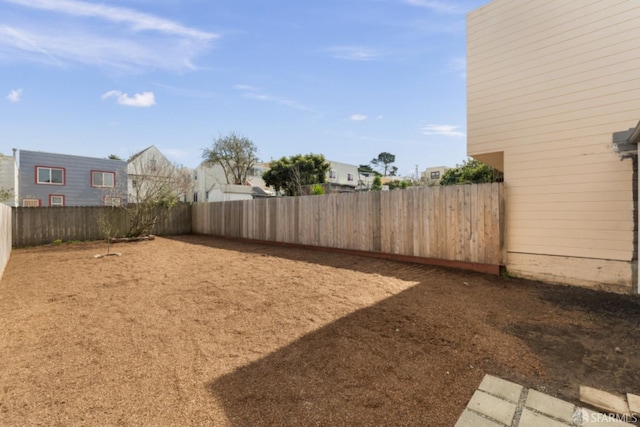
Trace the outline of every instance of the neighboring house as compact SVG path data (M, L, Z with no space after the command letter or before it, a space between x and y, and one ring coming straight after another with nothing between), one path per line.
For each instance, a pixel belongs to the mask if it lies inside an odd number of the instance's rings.
M600 0L565 1L495 0L467 14L467 78L468 154L503 172L506 188L506 266L510 275L624 292L638 292L637 273L637 193L633 190L637 172L637 154L623 159L615 146L616 135L634 128L640 117L640 27L640 1L604 2Z
M326 175L326 182L328 186L325 185L327 193L336 192L353 192L361 186L366 189L367 180L365 176L360 174L358 170L358 166L349 164L332 161L328 161L331 166ZM372 176L371 181L374 180Z
M421 177L421 181L429 186L434 185L438 185L441 179L448 169L452 168L445 166L437 166L435 167L431 167L427 168L422 172Z
M187 168L179 168L168 160L156 147L152 145L130 157L127 164L128 180L128 194L129 202L133 202L142 197L149 197L150 194L161 190L162 185L167 184L171 190L179 193L179 200L185 202L190 202L193 188L193 184L191 180L192 171Z
M126 187L126 161L106 159L33 151L19 150L19 205L29 207L82 206L116 205L127 202L120 196L113 195L117 193L123 194Z
M193 170L193 177L195 185L192 200L194 202L209 202L243 200L249 200L260 197L269 197L274 195L274 192L266 185L262 179L262 174L268 170L268 164L262 163L256 163L249 171L246 182L242 185L238 184L233 184L234 181L232 176L227 177L221 165L217 164L210 165L204 162Z
M11 206L18 206L19 200L19 188L18 184L19 180L19 171L16 156L16 149L13 149L13 156L11 156L0 154L0 190L4 190L10 192L11 197L2 201L2 203Z

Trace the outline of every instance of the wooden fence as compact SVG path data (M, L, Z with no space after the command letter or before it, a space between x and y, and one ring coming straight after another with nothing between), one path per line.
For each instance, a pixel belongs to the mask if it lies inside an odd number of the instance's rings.
M483 265L497 267L505 263L503 222L504 200L504 186L500 183L489 184L427 187L394 191L277 198L196 204L193 208L193 232L220 236L345 250L372 255L386 255L390 258L429 262L440 260L452 265L478 267ZM484 271L496 271L479 268Z
M64 207L30 208L20 207L14 208L13 229L13 247L31 246L50 243L56 240L69 241L79 241L104 239L104 234L100 229L99 223L101 218L107 218L112 227L112 235L124 236L129 229L129 218L125 210L109 207ZM169 210L162 209L159 221L152 232L157 235L164 235L187 234L191 233L191 205L179 204Z
M12 222L12 212L10 207L6 205L0 204L0 279L1 279L7 263L10 257L12 246L12 230L11 226Z

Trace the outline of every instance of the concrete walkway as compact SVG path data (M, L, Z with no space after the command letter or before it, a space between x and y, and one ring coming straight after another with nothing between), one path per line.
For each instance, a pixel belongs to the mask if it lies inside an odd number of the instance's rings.
M576 406L570 403L551 396L493 376L486 375L454 427L581 427L602 426L621 427L625 426L634 427L634 424L624 422L624 417L600 413ZM633 418L626 421L636 422Z

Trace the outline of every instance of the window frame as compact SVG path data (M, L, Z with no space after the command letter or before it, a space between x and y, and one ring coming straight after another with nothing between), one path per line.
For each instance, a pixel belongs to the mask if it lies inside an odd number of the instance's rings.
M51 166L39 165L35 165L35 183L38 185L55 185L62 186L66 185L66 168L62 167ZM52 179L52 170L58 170L62 172L62 183L46 182L42 182L39 180L40 176L40 171L40 170L49 169L49 178Z
M355 175L351 173L348 173L347 176L347 181L351 182L355 181Z
M50 194L49 197L49 207L62 207L66 206L65 201L65 196L60 194ZM59 204L54 204L52 199L56 197L58 197L61 199L61 203Z
M440 171L431 171L430 174L430 179L440 179Z
M91 176L90 174L91 183L91 187L98 188L115 188L116 186L116 173L113 171L95 170L91 170ZM111 175L113 180L112 179L113 184L109 186L110 185L100 185L96 184L94 178L94 174L99 174L97 173L102 174L102 179L104 184L104 174Z

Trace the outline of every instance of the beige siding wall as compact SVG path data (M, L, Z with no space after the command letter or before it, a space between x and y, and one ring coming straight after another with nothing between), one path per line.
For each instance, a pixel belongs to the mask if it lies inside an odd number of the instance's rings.
M468 154L483 160L492 158L489 154L503 152L502 165L507 189L506 208L507 267L515 274L559 282L592 285L584 277L597 278L600 283L631 288L632 278L631 270L634 253L633 232L633 169L631 159L621 161L612 144L612 134L634 128L640 117L640 11L640 2L620 0L592 0L570 1L544 0L496 0L468 14ZM561 268L579 258L580 268ZM602 260L612 261L608 265L604 273ZM552 262L548 256L559 257Z

